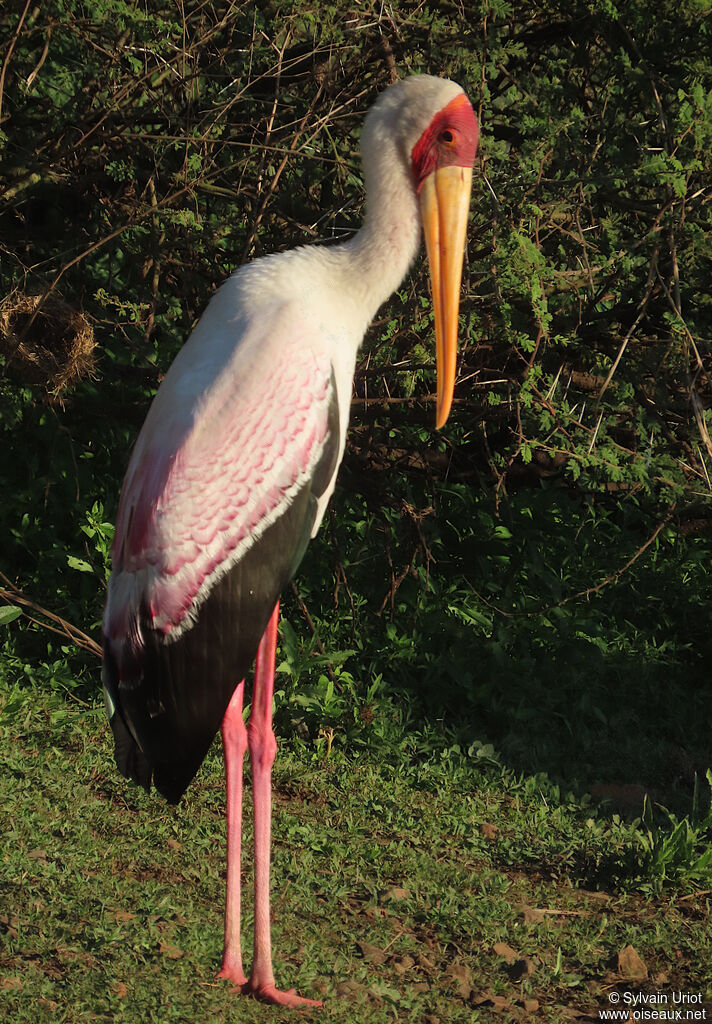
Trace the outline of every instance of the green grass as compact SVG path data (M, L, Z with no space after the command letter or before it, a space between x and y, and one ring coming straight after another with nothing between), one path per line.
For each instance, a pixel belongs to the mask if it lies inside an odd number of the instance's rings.
M283 746L275 770L274 930L277 982L326 999L321 1020L428 1024L496 1020L597 1020L611 993L635 989L618 954L632 946L647 966L641 990L711 994L709 743L712 590L708 445L692 409L712 406L710 347L710 18L697 0L651 5L621 2L433 4L402 0L374 18L372 5L331 6L284 0L265 5L157 4L149 16L134 0L78 5L48 0L0 15L7 40L0 156L9 187L2 213L1 294L11 300L49 288L92 321L98 346L97 375L55 404L22 376L16 354L0 358L1 583L97 637L121 476L156 386L215 287L253 248L256 255L343 233L361 221L357 133L365 108L396 70L446 74L466 86L483 123L461 315L460 380L448 431L432 434L433 343L422 262L373 326L357 369L352 426L330 514L299 570L299 595L285 594L277 723ZM118 778L98 695L98 665L27 619L42 612L25 605L22 617L0 610L0 1022L142 1022L275 1021L300 1018L236 998L214 978L221 952L224 860L223 777L217 749L176 811Z
M708 1001L712 937L708 924L709 894L688 881L655 896L646 893L645 856L635 825L596 814L587 802L564 796L544 778L519 778L476 752L436 744L431 736L431 753L422 757L366 748L357 755L292 741L283 745L275 766L273 905L277 983L325 998L324 1021L487 1021L494 1012L491 996L503 998L523 1018L563 1022L572 1009L591 1014L606 1003L611 986L633 989L617 972L617 953L632 944L647 966L650 987L703 993ZM4 827L0 861L0 1013L12 1022L117 1020L131 1022L292 1020L295 1015L236 998L226 984L213 979L220 959L224 865L223 776L217 744L182 805L176 811L117 778L102 710L35 691L22 720L4 728L0 805ZM250 826L246 825L246 941L251 931ZM512 964L502 955L504 943L517 954Z

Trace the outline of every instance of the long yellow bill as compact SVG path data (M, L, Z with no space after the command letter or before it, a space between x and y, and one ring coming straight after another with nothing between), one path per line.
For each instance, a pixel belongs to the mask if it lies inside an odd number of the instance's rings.
M472 176L472 168L451 165L433 170L423 182L420 193L420 205L431 278L435 318L437 381L436 428L441 428L447 420L452 405L456 368L459 298Z

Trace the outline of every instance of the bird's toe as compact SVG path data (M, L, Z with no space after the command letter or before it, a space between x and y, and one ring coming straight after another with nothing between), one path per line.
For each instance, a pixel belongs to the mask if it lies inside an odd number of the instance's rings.
M251 982L242 987L244 992L265 1003L294 1008L321 1007L324 1003L301 996L293 988L285 991L277 989L273 984L262 985Z

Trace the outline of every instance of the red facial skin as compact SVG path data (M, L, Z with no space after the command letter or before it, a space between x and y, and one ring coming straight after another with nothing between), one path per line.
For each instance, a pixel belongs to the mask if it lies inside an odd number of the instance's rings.
M478 123L471 105L465 94L460 94L443 108L434 118L413 148L411 155L412 168L418 194L426 177L435 170L447 166L473 167L479 136Z

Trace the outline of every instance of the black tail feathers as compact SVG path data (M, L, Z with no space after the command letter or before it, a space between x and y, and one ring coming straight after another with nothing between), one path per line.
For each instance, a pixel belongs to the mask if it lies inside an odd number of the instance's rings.
M142 786L146 791L150 790L152 778L152 767L126 725L118 711L114 711L110 720L115 746L115 760L120 773L125 777L130 779Z

